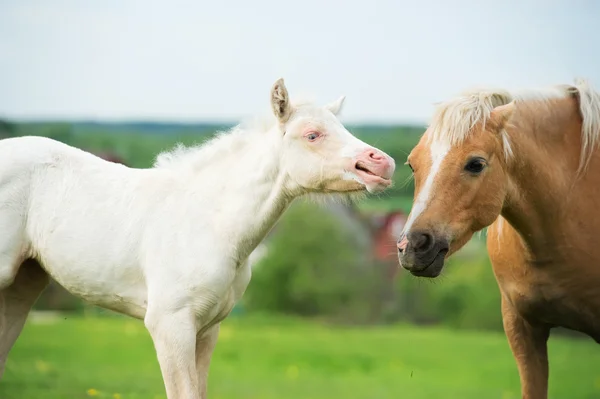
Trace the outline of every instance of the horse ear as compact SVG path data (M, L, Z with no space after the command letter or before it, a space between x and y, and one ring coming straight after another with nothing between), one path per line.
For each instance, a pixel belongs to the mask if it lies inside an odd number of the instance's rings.
M508 122L511 118L513 114L515 107L514 101L511 101L509 104L503 105L497 107L493 109L490 115L489 124L490 128L495 131L499 132L503 130Z
M340 97L336 100L326 105L325 108L332 112L334 115L338 115L342 108L345 100L345 96L341 95L343 96Z
M289 100L289 96L282 77L276 81L272 87L271 92L271 104L275 115L278 119L280 123L285 123L289 118L292 112L292 108Z

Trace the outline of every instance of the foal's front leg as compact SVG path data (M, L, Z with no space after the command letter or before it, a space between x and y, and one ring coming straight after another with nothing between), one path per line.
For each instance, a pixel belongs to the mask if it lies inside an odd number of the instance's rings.
M163 378L168 399L200 399L198 375L196 371L195 353L196 345L196 326L194 314L189 308L182 308L175 310L163 307L156 309L149 308L144 321L153 340Z
M517 364L520 376L522 396L523 399L546 399L548 387L548 366L547 343L549 335L549 328L544 325L535 325L524 319L503 297L502 302L502 310L504 329Z
M196 343L196 367L198 375L199 390L200 398L205 399L207 398L207 386L208 374L211 358L216 345L220 326L220 324L216 324L206 331L198 335Z

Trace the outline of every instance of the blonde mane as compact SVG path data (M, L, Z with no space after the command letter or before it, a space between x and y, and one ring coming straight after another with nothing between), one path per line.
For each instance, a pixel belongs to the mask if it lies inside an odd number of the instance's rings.
M584 79L577 79L574 85L563 85L531 90L511 91L503 89L486 88L482 89L472 89L464 92L455 98L441 103L437 106L430 126L429 139L434 142L442 142L450 146L459 145L473 133L473 128L478 124L485 125L492 111L496 107L515 101L515 103L533 101L550 104L550 100L574 95L578 96L580 112L582 119L582 142L580 171L585 168L593 152L599 143L600 131L600 93L596 92ZM504 130L502 137L505 157L510 158L513 154L508 136Z

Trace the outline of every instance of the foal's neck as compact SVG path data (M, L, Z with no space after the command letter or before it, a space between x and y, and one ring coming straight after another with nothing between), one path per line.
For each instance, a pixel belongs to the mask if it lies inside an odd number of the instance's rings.
M210 207L214 209L214 216L217 230L225 235L234 252L233 257L239 262L244 261L266 235L295 197L294 192L290 190L288 176L279 168L282 148L282 134L276 127L267 132L247 132L253 139L244 141L236 151L216 160L205 172L199 173L196 177L201 185L205 185L207 180L214 184L211 191L214 193ZM219 171L215 179L215 170Z

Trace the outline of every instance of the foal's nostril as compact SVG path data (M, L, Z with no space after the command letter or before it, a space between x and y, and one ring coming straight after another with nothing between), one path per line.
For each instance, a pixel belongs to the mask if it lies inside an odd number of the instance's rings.
M379 153L375 151L371 151L368 156L369 156L370 159L375 160L379 160L383 159L383 156Z
M432 248L434 244L434 240L432 235L428 233L424 232L415 232L410 234L409 241L412 245L413 249L417 252L426 252Z

